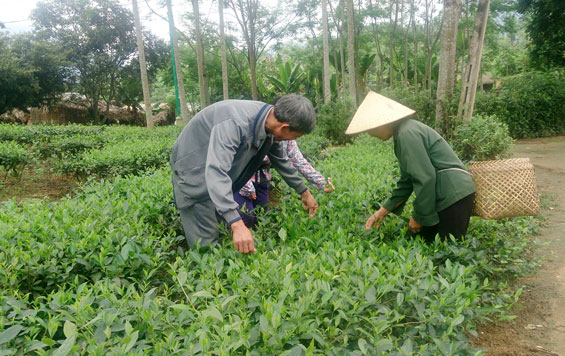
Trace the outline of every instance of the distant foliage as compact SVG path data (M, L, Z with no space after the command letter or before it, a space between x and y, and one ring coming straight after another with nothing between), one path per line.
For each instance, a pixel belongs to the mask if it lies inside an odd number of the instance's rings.
M352 137L344 134L354 114L356 109L351 102L339 100L328 103L321 106L317 118L318 118L317 129L320 133L334 144L341 145L352 142Z
M416 111L413 118L424 123L433 128L435 124L435 102L428 91L421 91L415 92L413 87L397 87L390 89L385 89L379 92L379 94L383 95L400 103Z
M512 145L513 141L509 134L508 128L506 124L501 122L496 116L486 116L476 115L467 123L459 125L456 129L451 144L461 160L466 161L480 161L485 160L500 159L505 157Z
M500 88L492 92L478 92L474 111L476 114L495 115L507 124L511 136L515 138L532 137L540 137L565 133L565 85L563 73L557 72L548 73L538 72L532 72L506 78L502 82Z
M306 159L310 161L314 161L325 158L325 149L331 144L329 140L325 137L321 135L315 130L313 134L305 135L297 139L297 143L301 152Z

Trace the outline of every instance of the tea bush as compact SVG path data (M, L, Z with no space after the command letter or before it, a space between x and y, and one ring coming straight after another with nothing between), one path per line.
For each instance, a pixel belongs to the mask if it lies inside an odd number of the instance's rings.
M168 164L173 141L163 139L159 140L151 140L143 140L132 142L124 142L105 145L102 149L93 149L81 153L75 156L63 156L61 160L57 163L57 167L60 172L67 174L71 174L77 177L85 177L89 176L106 177L118 175L138 174L149 169L162 167Z
M509 134L508 129L506 124L501 122L496 116L489 116L475 115L469 121L457 126L453 137L450 142L460 159L464 161L478 161L498 159L504 158L507 154L513 143L513 141Z
M379 230L364 231L365 220L391 192L399 173L390 142L383 143L360 134L351 145L336 150L327 159L316 161L316 168L333 177L337 188L333 194L316 193L320 212L311 220L301 208L300 197L283 185L284 199L275 207L261 214L255 237L257 254L246 256L232 250L230 238L225 236L225 247L187 251L176 212L171 205L170 168L98 181L90 180L75 197L52 203L37 201L3 203L0 212L0 342L3 354L170 355L481 355L469 343L476 321L505 316L516 295L507 291L506 280L526 273L536 265L530 260L531 236L538 224L531 217L488 222L473 217L468 238L461 241L438 241L428 246L419 239L404 239L410 208L401 216L388 216Z
M565 133L565 93L565 84L563 72L531 72L505 78L501 82L500 88L488 93L478 92L474 111L476 114L495 115L508 125L511 136L515 138L530 137L540 137Z
M17 176L19 176L26 165L30 164L34 159L34 155L31 153L24 147L13 141L9 141L7 142L2 142L0 145L0 167L7 173L11 172Z

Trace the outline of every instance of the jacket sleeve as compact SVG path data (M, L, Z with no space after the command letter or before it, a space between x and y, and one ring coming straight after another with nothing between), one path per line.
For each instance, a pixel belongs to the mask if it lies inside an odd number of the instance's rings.
M397 183L395 188L392 192L391 196L383 205L384 208L398 215L401 214L408 199L413 191L413 187L412 183L410 179L405 172L401 172L401 176Z
M304 176L312 185L318 189L323 189L326 185L326 180L324 176L319 172L305 159L300 150L295 140L287 141L286 148L286 153L291 162L298 172Z
M413 205L414 209L412 216L417 222L425 226L431 226L436 225L439 221L436 206L436 172L427 151L422 134L414 131L407 131L400 137L398 141L401 146L399 161L405 162L406 174L410 177L415 195Z
M228 174L232 166L236 151L243 139L243 130L235 120L226 120L214 126L211 132L205 169L205 178L208 189L208 193L218 212L229 224L241 219L238 210L238 204L233 200L232 181Z
M295 190L299 194L301 194L308 189L307 188L303 180L299 177L296 168L292 164L284 151L282 146L280 142L274 142L268 154L269 159L270 158L272 166L276 169L288 185Z

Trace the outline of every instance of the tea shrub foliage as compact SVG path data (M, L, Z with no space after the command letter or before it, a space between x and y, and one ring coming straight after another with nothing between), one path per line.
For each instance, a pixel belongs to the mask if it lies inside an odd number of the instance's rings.
M461 160L466 161L479 161L500 159L505 158L513 144L513 140L509 134L508 126L500 120L497 116L488 116L476 115L469 120L469 121L458 125L453 136L450 142Z
M389 194L399 174L390 142L383 143L362 134L350 144L315 162L316 168L333 179L337 189L333 194L315 193L321 210L310 220L300 206L300 197L283 184L283 200L261 215L255 237L257 254L245 256L233 250L229 236L224 238L224 247L188 250L173 202L169 166L98 180L90 178L76 195L56 202L33 200L17 203L11 200L0 204L0 346L3 355L173 355L480 355L468 342L478 321L508 317L508 310L519 293L509 292L506 282L535 268L535 262L530 260L531 236L539 226L533 217L486 222L473 217L468 238L461 241L440 241L427 245L419 239L404 239L410 208L401 216L388 216L379 230L364 231L365 220ZM122 151L132 148L134 131L111 129L103 135L123 137ZM152 144L165 146L174 134L165 130ZM147 145L152 134L140 134L140 142ZM104 146L119 149L119 140Z

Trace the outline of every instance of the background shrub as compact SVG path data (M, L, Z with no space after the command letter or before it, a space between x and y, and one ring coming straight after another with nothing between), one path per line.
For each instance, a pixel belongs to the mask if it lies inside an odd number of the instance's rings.
M332 144L341 145L352 142L352 137L345 135L345 132L354 114L356 109L350 101L337 100L337 101L328 103L321 106L318 115L317 131L332 142Z
M540 137L565 133L565 91L564 74L560 72L543 73L539 72L530 72L502 79L501 87L492 92L478 92L474 113L486 115L495 115L508 125L510 135L515 138L532 137Z
M379 93L404 105L416 111L413 118L424 123L433 128L435 125L435 101L431 96L429 91L421 91L415 92L413 87L398 87L390 89L385 89L379 92Z
M326 153L325 149L330 145L330 140L315 131L313 134L305 135L297 139L297 143L302 154L307 160L312 162L326 157Z
M451 144L461 160L466 161L476 161L498 159L503 158L512 146L513 141L509 134L507 125L499 120L496 116L490 116L476 115L470 121L460 124L456 129Z

